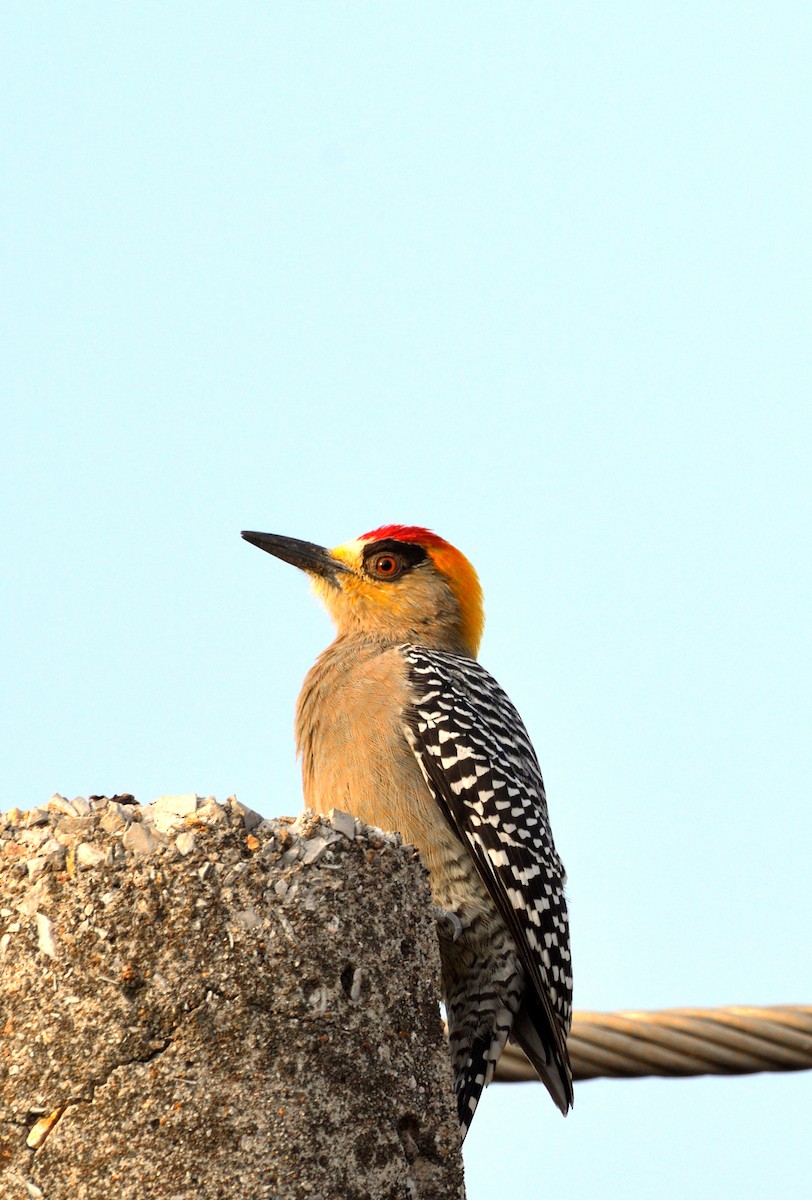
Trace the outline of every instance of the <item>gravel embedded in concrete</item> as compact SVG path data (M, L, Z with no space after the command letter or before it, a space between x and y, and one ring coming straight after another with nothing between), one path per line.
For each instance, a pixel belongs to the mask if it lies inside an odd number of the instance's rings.
M343 814L267 820L233 799L221 806L212 797L166 796L143 808L122 796L66 799L58 795L36 809L0 814L0 1009L4 1034L0 1067L0 1194L6 1200L86 1200L113 1193L118 1200L229 1200L247 1195L290 1200L421 1200L462 1197L462 1171L449 1065L437 1008L439 966L431 906L423 870L412 848Z

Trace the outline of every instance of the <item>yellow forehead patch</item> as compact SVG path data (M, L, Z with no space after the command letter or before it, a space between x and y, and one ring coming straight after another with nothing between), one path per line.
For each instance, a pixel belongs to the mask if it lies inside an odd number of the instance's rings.
M353 540L331 549L330 553L333 557L355 569L360 568L363 556L364 541L357 539Z

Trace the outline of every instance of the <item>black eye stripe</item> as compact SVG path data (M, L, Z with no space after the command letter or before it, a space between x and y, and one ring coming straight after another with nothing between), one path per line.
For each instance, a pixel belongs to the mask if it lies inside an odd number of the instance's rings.
M407 570L426 560L427 554L424 548L418 544L403 542L393 539L383 539L364 546L363 555L363 562L365 567L371 559L383 553L390 553L399 557L403 562Z

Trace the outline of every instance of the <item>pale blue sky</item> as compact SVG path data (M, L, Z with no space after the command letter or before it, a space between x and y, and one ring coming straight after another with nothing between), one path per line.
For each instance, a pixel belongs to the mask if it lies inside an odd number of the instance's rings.
M301 806L291 716L301 677L330 634L300 575L239 540L240 528L267 529L333 545L388 520L431 525L467 552L481 571L489 617L482 657L523 711L544 768L556 838L569 872L577 1008L596 1009L692 1004L810 1002L811 689L810 386L812 8L801 3L740 3L6 4L2 106L3 420L2 446L3 807L41 803L53 792L230 792L269 815ZM489 1089L466 1146L468 1200L615 1197L800 1197L808 1194L812 1076L584 1084L565 1123L539 1086Z

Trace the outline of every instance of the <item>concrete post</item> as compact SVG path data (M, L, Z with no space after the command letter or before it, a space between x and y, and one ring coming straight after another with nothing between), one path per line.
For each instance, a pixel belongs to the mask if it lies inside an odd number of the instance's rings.
M263 1200L457 1200L465 1195L450 1068L438 1010L439 961L425 873L411 848L344 815L265 821L233 800L225 805L193 796L164 797L148 808L122 796L69 801L57 796L44 808L0 816L0 1195L6 1200Z

